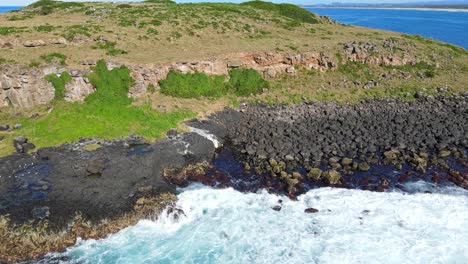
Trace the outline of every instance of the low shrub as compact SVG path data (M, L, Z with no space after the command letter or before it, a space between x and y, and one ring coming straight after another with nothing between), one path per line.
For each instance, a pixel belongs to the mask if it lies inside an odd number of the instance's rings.
M102 49L107 51L106 54L106 55L113 56L125 54L128 54L128 52L124 50L116 48L117 43L109 41L110 42L106 42L98 43L95 45L91 47L94 49Z
M219 75L209 76L204 73L200 72L184 74L172 71L168 74L167 78L159 82L161 88L160 93L176 97L189 98L212 97L219 97L231 93L241 96L248 96L252 94L256 94L261 93L263 88L270 88L269 82L264 79L256 70L240 68L238 69L234 69L229 72L229 81L225 83L225 76Z
M232 69L229 73L230 78L227 84L230 90L234 92L237 96L248 96L252 94L256 94L261 93L263 88L269 88L269 82L264 79L256 70L252 69L239 68L237 69Z
M92 73L88 75L90 81L96 89L96 91L85 99L85 102L89 103L108 104L129 105L132 101L132 99L127 97L128 92L130 87L134 84L134 80L131 78L129 69L127 67L123 66L113 69L109 71L105 62L101 60L94 68Z
M56 29L57 27L50 25L42 25L38 26L35 26L34 29L38 32L50 32Z
M72 80L71 76L68 72L64 72L59 76L52 74L45 76L45 79L51 83L55 90L54 102L55 101L63 100L65 95L65 85Z
M65 32L62 36L68 40L71 41L77 35L83 35L89 37L92 35L91 33L101 32L102 28L101 26L93 25L72 25L67 27L66 28Z
M224 95L227 91L224 82L224 76L208 76L204 73L199 72L186 74L170 71L166 79L160 81L159 83L161 88L160 93L176 97L188 98L211 97L218 97Z
M120 4L116 6L118 7L116 8L127 9L127 8L131 8L133 7L129 4Z

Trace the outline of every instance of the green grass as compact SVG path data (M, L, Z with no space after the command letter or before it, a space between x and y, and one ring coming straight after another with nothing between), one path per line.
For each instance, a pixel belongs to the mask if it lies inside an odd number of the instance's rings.
M25 32L28 29L25 27L0 27L0 36L3 36L13 34Z
M101 42L103 43L98 43L95 45L91 47L94 49L101 49L106 50L106 55L113 56L125 54L128 54L128 52L124 50L116 48L117 43L115 42Z
M50 53L52 54L41 55L40 58L45 62L51 64L49 63L57 62L61 65L65 66L67 57L66 55L59 53Z
M360 80L364 78L365 80L369 80L373 79L374 75L371 68L367 65L363 63L357 62L347 62L347 63L339 65L338 70L341 73L349 76L356 80ZM340 56L340 61L342 60Z
M427 63L427 62L422 61L410 66L409 64L400 66L384 66L385 68L390 69L396 69L401 70L407 72L419 72L423 74L426 78L431 78L435 77L437 73L436 71L436 67L433 65Z
M0 57L0 65L2 64L13 63L17 63L13 60L11 60L3 58Z
M55 101L59 101L64 99L65 93L65 85L72 80L72 78L68 72L64 72L59 76L52 74L45 76L45 79L50 82L51 82L55 90L54 102Z
M268 81L264 80L256 70L250 69L238 68L240 69L234 69L229 72L230 78L227 84L229 90L233 91L236 95L241 96L248 96L251 94L256 94L261 93L263 88L270 88Z
M160 92L165 95L184 98L194 98L207 97L214 98L229 94L234 94L240 96L248 96L252 94L256 94L261 93L263 88L269 88L269 83L256 71L252 69L247 69L241 68L239 69L234 69L229 72L229 81L225 82L225 76L221 75L209 76L205 73L199 72L185 74L172 71L168 74L167 78L159 82L161 88Z
M298 22L312 24L316 24L320 22L316 15L296 5L290 4L275 4L270 2L258 1L251 1L240 4L242 5L249 6L258 9L275 12L282 16L286 17Z
M55 26L49 25L41 25L39 26L35 26L34 29L38 32L50 32L58 28L60 28Z
M94 33L98 32L102 30L102 26L90 25L70 25L72 26L67 26L65 32L62 36L68 40L68 41L72 41L75 36L79 35L83 35L89 37L91 37L92 33Z
M219 97L227 93L224 83L224 76L208 76L204 73L199 72L186 74L170 71L166 79L160 81L159 83L161 88L160 93L176 97L187 98L214 97Z
M96 137L107 139L122 137L132 134L137 134L151 139L160 137L165 131L176 126L182 120L193 117L194 113L186 111L178 111L166 113L161 113L154 110L148 105L137 107L132 105L132 99L127 97L128 90L133 83L129 70L125 67L115 68L109 72L104 61L99 61L93 72L88 76L91 82L96 87L96 92L87 97L84 103L69 103L62 101L57 101L52 112L36 120L25 118L19 121L24 125L22 129L15 132L26 137L39 147L51 146L68 142L74 142L87 137ZM51 78L57 93L62 93L62 87L68 77L63 74L59 77Z
M65 9L80 8L85 7L85 4L76 2L65 2L49 0L40 0L34 3L33 3L28 6L30 8L34 8L38 9L37 13L41 15L48 15L52 13L56 9Z
M364 98L374 99L379 98L396 98L405 101L411 101L415 100L415 94L421 90L413 86L401 85L403 86L393 87L388 87L385 89L377 89L373 88L368 90L365 90L364 93L365 93ZM432 90L426 93L431 95Z

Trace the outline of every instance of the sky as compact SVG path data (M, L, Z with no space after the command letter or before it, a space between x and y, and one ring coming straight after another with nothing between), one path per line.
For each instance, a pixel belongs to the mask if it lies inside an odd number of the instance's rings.
M269 0L275 2L281 2L299 4L319 4L335 2L350 3L357 3L355 2L364 3L383 3L381 2L390 3L394 3L405 2L407 3L412 2L416 2L427 1L425 0L383 0L385 1L379 0L287 0L281 1ZM22 6L27 5L36 1L37 0L0 0L0 6ZM176 0L176 2L244 2L240 0L199 0L201 1L193 0ZM106 0L100 0L98 1L119 2L132 2L132 0L112 0L114 1ZM92 0L72 0L75 2L89 2Z

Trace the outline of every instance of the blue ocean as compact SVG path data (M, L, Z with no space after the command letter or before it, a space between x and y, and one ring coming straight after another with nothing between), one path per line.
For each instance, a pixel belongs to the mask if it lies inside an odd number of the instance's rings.
M11 11L20 9L22 7L16 6L0 6L0 13L8 12Z
M464 11L425 10L411 9L375 9L341 8L306 8L308 10L321 15L329 16L333 19L342 23L366 27L395 31L410 34L416 34L464 47L466 50L468 47L468 12Z

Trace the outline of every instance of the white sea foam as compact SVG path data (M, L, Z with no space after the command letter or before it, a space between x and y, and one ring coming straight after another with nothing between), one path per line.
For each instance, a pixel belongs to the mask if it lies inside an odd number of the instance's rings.
M468 192L460 189L430 194L421 193L409 194L395 192L387 193L378 193L365 191L327 188L313 190L299 197L299 201L292 201L285 197L270 194L265 191L257 193L244 194L231 189L218 190L197 185L184 190L179 196L178 206L187 214L176 222L165 214L156 221L141 221L136 225L100 241L81 241L66 253L73 261L83 263L307 263L468 263ZM317 208L320 212L306 215L303 210L309 207ZM282 210L278 212L270 209L283 199Z

